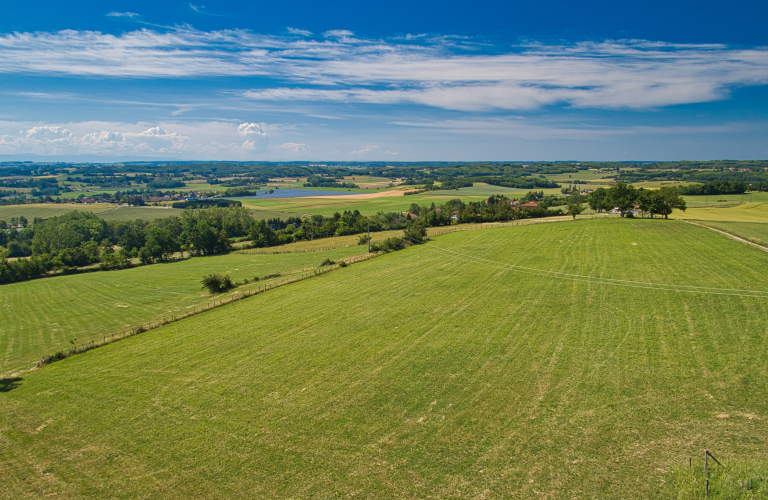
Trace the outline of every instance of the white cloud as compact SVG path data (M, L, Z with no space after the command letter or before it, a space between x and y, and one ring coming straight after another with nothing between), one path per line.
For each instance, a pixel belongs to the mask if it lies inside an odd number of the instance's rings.
M202 5L195 5L189 2L189 6L195 13L207 16L223 17L222 15L218 14L213 14L206 11L206 6Z
M297 28L287 27L287 31L292 34L304 36L311 36L313 33L311 31L298 29Z
M25 137L30 140L49 141L69 141L73 136L72 132L64 128L57 126L37 126L31 128L26 131Z
M131 12L110 12L106 14L106 16L111 17L120 17L131 18L131 19L135 18L139 16L139 14Z
M367 145L365 146L364 146L358 150L349 151L348 154L353 155L357 155L361 156L366 155L369 153L377 151L380 149L380 145Z
M562 139L596 141L603 141L620 136L632 137L643 136L659 136L664 137L688 135L718 135L745 132L754 127L745 124L733 123L719 125L693 126L596 126L581 124L568 124L554 121L523 119L487 119L483 120L451 120L412 122L402 121L393 123L401 126L422 128L465 136L498 137L532 140L543 140Z
M323 36L327 38L346 38L351 37L355 34L352 31L340 29L335 30L330 30L323 33Z
M288 27L289 36L265 36L242 30L200 31L185 26L163 34L146 29L118 35L69 30L53 33L11 33L0 35L0 73L152 78L225 77L260 76L263 88L245 94L252 99L275 101L292 100L381 104L414 104L445 109L469 111L533 109L554 104L582 108L630 108L641 109L726 99L735 87L768 84L768 48L736 48L720 45L672 44L634 40L552 45L533 43L518 47L468 51L460 48L473 41L444 37L407 36L396 40L360 39L348 30L327 31L323 40L297 39L296 34L307 35L304 31Z
M0 122L0 154L25 155L75 155L124 156L152 158L180 157L222 159L251 159L266 152L269 139L262 126L252 123L244 123L239 126L230 122L180 123L167 123L155 125L102 122L85 122L50 125L42 125L13 122Z
M266 133L261 126L255 123L241 123L238 127L238 132L241 136L245 137L254 136L266 136Z
M273 145L269 147L279 150L287 151L293 153L302 153L306 152L308 148L306 144L302 143L287 142L280 145Z

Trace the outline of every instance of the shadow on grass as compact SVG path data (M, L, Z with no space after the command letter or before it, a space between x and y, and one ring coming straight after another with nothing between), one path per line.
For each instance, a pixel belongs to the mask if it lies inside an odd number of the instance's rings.
M6 378L0 379L0 393L4 392L8 392L20 386L23 379L19 377L13 378Z

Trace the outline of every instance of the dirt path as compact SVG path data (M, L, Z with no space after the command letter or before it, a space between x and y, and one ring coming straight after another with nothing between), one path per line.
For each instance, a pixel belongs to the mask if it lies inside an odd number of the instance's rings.
M768 252L768 248L755 243L743 238L734 235L725 231L714 228L706 225L693 222L688 220L684 220L684 222L701 227L712 230L727 236L734 239L748 244L758 248L764 251Z

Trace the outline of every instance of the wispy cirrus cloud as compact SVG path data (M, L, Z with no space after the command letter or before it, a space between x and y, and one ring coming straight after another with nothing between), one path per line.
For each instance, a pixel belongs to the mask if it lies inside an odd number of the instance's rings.
M97 76L115 78L137 78L258 77L259 87L242 94L253 101L308 101L388 105L405 104L469 112L534 109L554 105L578 108L644 109L727 99L733 88L768 84L768 51L764 48L737 48L720 45L671 44L633 40L564 44L534 43L485 51L479 42L470 50L473 40L421 35L388 40L363 39L346 30L328 30L320 40L297 39L294 34L307 35L301 30L289 30L290 36L265 36L242 30L202 31L182 26L168 32L140 30L118 35L69 30L53 33L15 33L0 35L0 73Z
M278 145L271 145L270 147L273 149L292 153L297 154L306 152L308 148L307 144L303 143L288 142Z
M351 30L337 29L335 30L330 30L323 33L323 36L327 38L346 39L348 40L351 37L355 35Z
M286 30L290 33L295 35L306 36L310 36L313 34L311 31L298 29L297 28L287 27Z
M372 153L378 152L382 148L378 145L366 145L357 150L353 150L348 152L349 155L362 156Z
M641 136L711 136L727 134L736 134L750 130L754 125L743 123L729 123L714 125L660 125L656 126L640 125L613 126L603 125L592 125L581 123L565 123L558 121L496 118L498 119L453 119L433 121L396 121L396 125L436 131L464 136L474 136L497 137L544 141L556 139L603 141L620 136L634 137Z
M195 5L191 3L188 4L191 10L198 14L206 16L223 17L223 16L219 14L215 14L211 13L206 10L206 6L202 5Z
M132 19L140 16L139 15L138 13L128 12L110 12L106 14L106 16L111 17L117 17L128 18Z

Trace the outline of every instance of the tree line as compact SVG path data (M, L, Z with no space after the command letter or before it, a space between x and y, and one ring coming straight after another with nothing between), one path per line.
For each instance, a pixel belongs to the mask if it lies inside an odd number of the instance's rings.
M746 192L749 186L745 182L739 181L713 181L702 184L693 184L686 186L678 186L677 188L681 195L709 195L732 194L742 194Z
M618 210L622 217L633 214L635 210L650 214L652 219L654 215L663 215L665 219L675 209L686 210L686 204L677 188L669 186L656 190L638 189L629 184L619 183L609 188L599 188L592 192L586 201L590 208L599 213L605 211Z
M91 213L76 211L43 221L39 220L22 228L8 227L0 232L0 254L0 284L39 278L55 271L66 273L77 272L77 268L99 263L99 268L105 270L126 268L133 265L131 259L138 258L142 265L167 260L177 252L193 255L209 255L227 252L231 247L230 238L247 236L255 221L249 210L241 207L215 208L205 209L187 209L178 217L174 216L148 221L138 219L133 221L106 221ZM29 257L16 260L7 260L11 257ZM7 225L1 220L0 225Z

